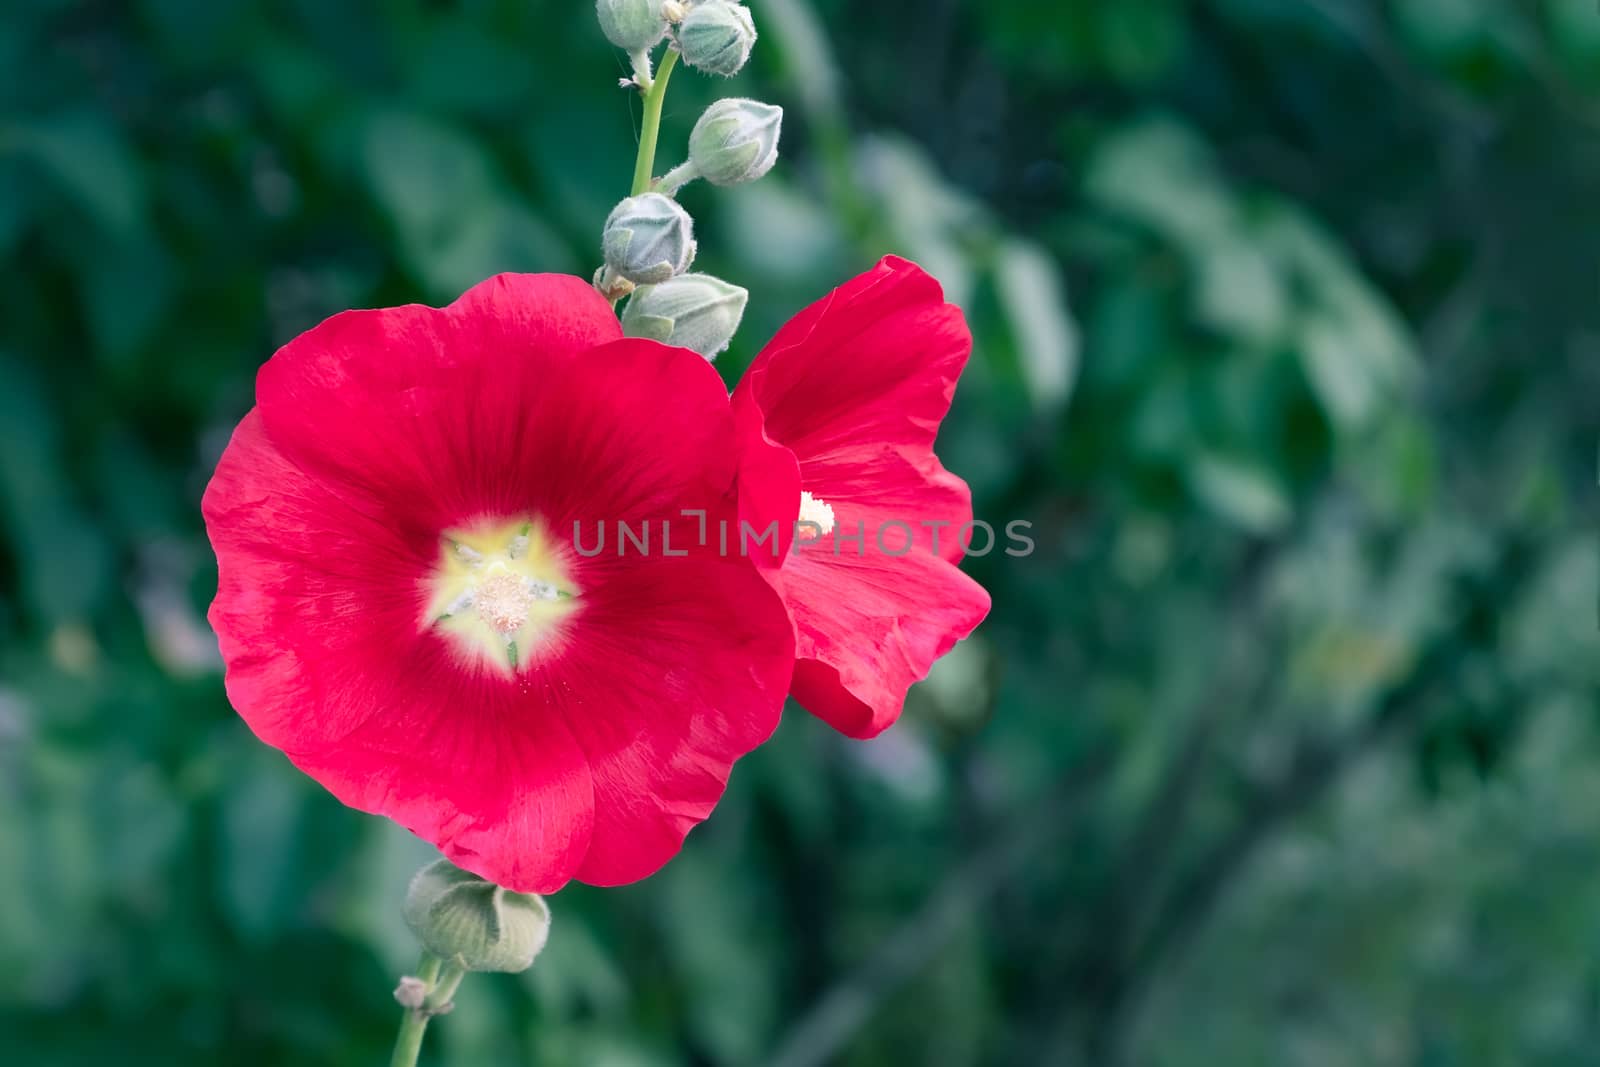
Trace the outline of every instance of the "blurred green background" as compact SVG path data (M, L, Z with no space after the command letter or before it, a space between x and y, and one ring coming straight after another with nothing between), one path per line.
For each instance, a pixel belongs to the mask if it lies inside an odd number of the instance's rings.
M874 744L849 743L793 710L774 741L738 767L726 802L661 875L625 890L563 890L549 951L527 976L473 976L424 1054L432 1065L1074 1065L1572 1065L1600 1063L1600 745L1594 473L1600 350L1600 11L1593 0L919 0L752 0L761 37L750 69L729 84L680 71L668 101L659 170L676 161L693 118L717 94L757 95L788 109L780 167L754 187L684 194L702 224L702 267L753 290L746 328L719 365L732 379L783 319L889 250L920 260L969 312L978 343L940 447L990 520L1031 520L1037 553L968 563L995 596L992 618L913 692L904 721ZM385 1063L398 1014L389 993L416 951L397 914L405 880L430 851L384 821L345 810L253 738L226 705L204 610L216 581L197 502L229 429L251 403L253 372L276 346L339 308L448 299L497 270L593 271L600 221L628 183L638 111L585 1L11 0L0 20L0 1064L367 1064Z

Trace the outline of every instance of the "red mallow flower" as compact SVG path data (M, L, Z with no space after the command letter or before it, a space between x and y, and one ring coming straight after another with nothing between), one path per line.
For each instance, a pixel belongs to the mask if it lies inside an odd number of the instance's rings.
M256 405L237 428L204 498L203 512L220 565L220 588L209 617L221 640L229 698L254 731L350 806L388 816L442 849L454 863L515 891L552 892L573 877L598 885L630 882L658 870L722 795L732 762L767 738L776 725L793 664L793 633L780 602L749 561L677 537L666 554L659 525L688 508L723 514L735 474L733 425L726 391L708 363L689 351L622 337L608 305L586 282L563 276L503 275L479 284L446 309L413 306L341 313L286 345L259 372ZM617 522L650 526L653 551L592 551L602 525L614 536Z
M799 703L848 736L873 737L898 719L907 689L986 616L991 602L985 590L955 566L964 555L963 526L972 520L970 491L964 482L944 469L932 450L972 344L961 310L944 302L940 285L913 263L890 257L791 319L758 356L733 394L743 456L740 490L740 518L759 534L774 517L780 523L779 553L751 551L793 616L797 641L792 693ZM798 518L802 545L790 552Z

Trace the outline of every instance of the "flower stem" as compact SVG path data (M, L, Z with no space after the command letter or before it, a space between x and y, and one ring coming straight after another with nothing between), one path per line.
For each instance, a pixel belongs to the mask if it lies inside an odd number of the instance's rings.
M678 53L670 48L665 53L659 68L645 93L643 118L636 163L630 195L637 196L649 190L652 178L663 103L670 76L678 58Z
M391 1060L391 1067L416 1067L428 1019L446 1009L465 972L454 965L446 966L439 957L425 951L419 963L417 977L427 989L426 998L420 1006L405 1007Z
M451 964L446 964L443 968L436 984L427 999L425 1010L432 1014L441 1014L453 1008L453 997L466 973L464 968Z
M653 191L657 191L672 197L683 186L699 177L698 170L692 161L687 161L667 172L663 177L654 182L651 187Z
M652 82L652 62L649 50L641 49L629 53L631 63L634 73L634 81L641 91L646 92L650 90Z

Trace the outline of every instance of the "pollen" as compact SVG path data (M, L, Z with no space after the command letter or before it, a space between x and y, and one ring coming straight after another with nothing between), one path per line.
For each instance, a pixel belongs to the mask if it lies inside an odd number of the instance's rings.
M500 634L510 635L521 629L528 620L531 599L520 577L508 570L487 578L477 588L473 606L479 618Z
M801 491L800 498L797 538L802 541L810 541L831 533L835 526L835 516L833 508L826 502L807 491Z
M562 634L566 618L579 607L579 592L569 576L570 561L540 524L529 519L481 523L468 528L443 532L439 561L425 584L426 605L418 625L447 637L458 656L467 663L483 665L511 677L535 663L545 648Z

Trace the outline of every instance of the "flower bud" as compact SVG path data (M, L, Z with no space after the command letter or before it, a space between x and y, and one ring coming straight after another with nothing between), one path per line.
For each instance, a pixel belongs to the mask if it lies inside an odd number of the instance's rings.
M731 98L717 101L706 110L695 125L689 140L689 158L697 174L715 185L728 186L759 179L771 169L777 158L783 112L781 107L747 99Z
M596 7L598 20L604 34L613 45L631 52L650 49L664 37L667 31L667 23L662 13L662 0L597 0Z
M551 918L544 900L537 895L514 893L460 869L441 859L420 870L411 882L404 908L404 919L427 951L466 970L513 972L526 970L545 946ZM403 982L396 999L408 992Z
M728 346L741 321L748 297L747 290L708 275L691 273L659 284L641 287L630 298L621 319L625 336L646 338L691 349L711 360Z
M724 0L702 0L690 9L680 25L677 38L680 52L688 65L707 72L727 76L735 75L747 62L757 35L749 9L742 5Z
M692 219L675 200L658 193L646 193L622 201L613 209L605 225L603 237L604 259L615 273L637 284L660 283L687 270L695 255L696 246L692 236Z

